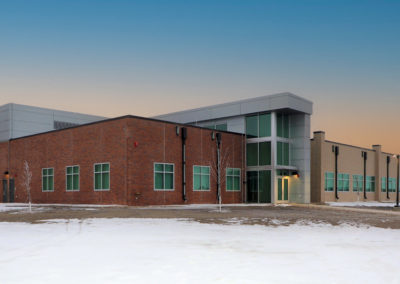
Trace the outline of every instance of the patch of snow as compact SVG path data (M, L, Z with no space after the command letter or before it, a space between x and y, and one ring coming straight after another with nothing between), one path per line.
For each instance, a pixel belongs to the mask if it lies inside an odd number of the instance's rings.
M399 283L398 269L400 262L398 255L400 248L400 230L373 228L362 228L345 225L337 226L309 223L274 227L262 226L203 224L187 220L165 219L88 219L86 220L53 220L49 223L39 224L13 223L0 223L0 283L179 283L356 283Z
M100 205L92 204L94 205L86 204L32 204L32 212L41 212L45 211L50 210L54 207L67 208L73 210L98 210L99 208L106 207L120 207L120 205ZM19 211L17 212L12 212L15 213L25 213L25 211L29 211L29 205L26 203L0 203L0 212L15 211Z
M0 212L15 211L25 210L25 211L29 210L29 208L27 204L13 203L0 203Z
M389 202L326 202L329 206L340 207L394 207L395 205L395 203Z
M0 203L0 212L5 212L14 211L16 212L11 212L11 214L20 214L24 213L29 212L29 205L25 203ZM65 207L69 209L70 210L97 210L101 207L97 205L92 206L90 205L58 205L60 207ZM48 211L53 209L53 207L57 207L57 205L52 204L32 204L32 212L35 213Z

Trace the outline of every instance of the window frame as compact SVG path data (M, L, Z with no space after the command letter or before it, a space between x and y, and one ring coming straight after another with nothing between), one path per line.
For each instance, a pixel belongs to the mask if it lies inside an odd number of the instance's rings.
M334 172L332 172L326 171L324 174L324 191L327 192L333 192L335 187L335 176ZM327 186L327 180L331 180L333 181L332 185L332 189L328 189ZM332 174L332 177L328 177L327 174Z
M397 179L395 178L390 177L389 180L389 192L396 192L397 187L396 185Z
M245 131L246 139L261 139L270 138L273 136L272 131L272 112L260 112L262 113L258 113L250 115L245 116ZM256 125L254 125L256 129L256 135L252 135L248 133L248 129L250 124L248 120L252 118L256 118ZM263 129L261 128L260 117L261 116L265 116L265 128ZM265 132L265 135L260 135L261 132Z
M353 181L352 179L352 191L355 192L363 192L364 184L364 176L362 175L353 174L352 177ZM361 187L357 187L356 191L354 186L356 181L358 186L359 185L361 181Z
M340 192L349 192L350 190L350 175L346 173L338 173L337 182L338 182L337 191ZM347 187L345 187L345 183L347 180Z
M206 191L210 191L211 189L211 178L210 180L211 172L211 167L209 166L193 165L192 170L193 170L192 174L193 178L192 180L193 182L192 187L193 191L197 191L201 192ZM202 183L201 185L202 180L202 176L206 176L208 175L208 185L208 189L202 189ZM200 177L200 189L196 189L194 188L195 182L195 175ZM208 168L208 173L202 173L202 168ZM200 169L200 173L195 173L195 167L199 167Z
M376 183L375 176L366 176L366 183L365 188L366 192L375 192L376 188ZM368 188L369 187L371 188Z
M42 192L54 192L55 189L54 184L55 184L54 179L54 167L50 167L48 168L42 168ZM47 183L47 187L48 185L48 178L51 177L53 178L52 190L44 190L43 184L44 186L43 180L44 182L44 177L46 177ZM52 171L52 175L45 174L47 175L45 176L43 172L44 170L48 170L51 169Z
M66 190L68 192L73 192L80 191L80 166L78 165L72 165L70 166L66 166L65 169L66 176L65 174L66 180L65 179ZM73 189L75 188L69 189L68 188L68 176L71 175L72 177L72 186L73 188L74 180L74 176L77 175L78 177L78 189ZM78 172L76 175L73 171L74 166L75 167L78 167ZM72 174L68 174L68 168L72 168Z
M276 144L276 164L279 166L290 166L291 162L290 158L291 156L290 143L288 142L281 141L277 141ZM286 149L287 151L287 155L285 155L286 153ZM287 159L287 163L286 165L286 161Z
M381 177L381 192L385 192L387 191L386 184L386 177Z
M281 112L276 114L276 137L288 139L290 139L290 114Z
M174 191L175 189L175 167L174 163L173 163L154 162L153 163L153 190L156 191ZM165 168L164 166L163 177L163 189L156 189L156 173L160 173L162 173L158 171L156 172L156 164L168 165L172 165L173 169L172 174L172 189L165 189ZM167 172L170 173L172 172Z
M93 166L93 187L94 191L110 191L111 189L111 171L110 162L102 162L100 163L94 163ZM102 189L104 188L99 189L96 189L96 183L95 179L96 177L96 173L101 173L101 176L103 173L107 173L109 174L108 179L108 189ZM103 172L102 167L103 164L108 164L108 172L106 171ZM101 172L96 172L96 168L95 170L96 165L101 165ZM103 183L102 179L101 178L101 183ZM101 187L103 187L102 185Z
M225 188L227 192L240 192L241 190L241 168L226 168L226 169ZM239 189L235 189L234 186L235 182L234 184L235 177L238 177L239 179ZM232 184L233 188L232 189L228 189L228 183L227 181L230 176L232 179ZM232 175L228 175L228 170L232 170L233 174ZM239 174L237 175L234 174L235 170L238 170L239 172Z

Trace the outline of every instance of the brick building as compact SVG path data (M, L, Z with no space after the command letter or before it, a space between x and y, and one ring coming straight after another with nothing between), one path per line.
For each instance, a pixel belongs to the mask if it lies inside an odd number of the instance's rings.
M225 131L217 131L203 128L132 116L121 117L13 139L0 143L0 170L4 174L3 185L0 189L3 202L27 202L27 193L25 189L24 161L26 160L32 173L31 189L32 203L68 203L101 204L146 205L204 203L216 203L218 199L218 188L217 183L219 179L222 203L239 203L244 201L243 178L245 163L244 159L245 140L244 135Z
M290 93L281 93L159 116L154 119L149 119L130 116L109 120L101 117L14 104L0 105L0 153L3 157L0 161L1 170L5 173L3 180L3 201L27 201L22 185L23 162L27 160L33 172L32 189L34 202L61 203L107 203L136 205L155 204L216 203L217 195L217 176L220 177L222 199L224 203L246 202L251 203L285 203L289 202L310 203L310 119L312 112L312 102ZM186 167L182 168L182 135L181 128L187 128L186 151ZM217 134L222 133L220 154L221 170L216 170ZM159 188L166 180L168 188Z
M314 132L314 138L310 140L310 123L313 103L290 93L282 93L162 115L155 118L128 116L111 119L101 117L13 104L0 106L0 173L4 173L0 190L0 202L27 202L27 196L24 183L24 160L28 163L32 175L31 190L33 203L74 203L144 205L216 203L221 198L223 203L303 203L337 201L394 201L397 196L399 156L383 152L379 144L368 149L325 140L325 132Z

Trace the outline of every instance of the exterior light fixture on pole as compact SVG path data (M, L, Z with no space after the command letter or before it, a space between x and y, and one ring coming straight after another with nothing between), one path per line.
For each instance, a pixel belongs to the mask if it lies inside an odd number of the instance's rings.
M400 163L400 155L398 155L394 157L398 158L397 159L397 172L396 189L396 203L395 207L399 208L399 181L400 183L399 179Z

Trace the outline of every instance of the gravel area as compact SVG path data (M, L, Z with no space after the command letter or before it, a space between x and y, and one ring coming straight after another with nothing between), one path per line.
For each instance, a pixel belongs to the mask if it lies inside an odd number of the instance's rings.
M220 213L218 206L213 205L187 206L143 207L114 206L110 207L88 206L68 206L46 205L34 205L32 213L29 213L27 208L19 207L17 209L0 212L0 222L19 222L38 223L56 219L77 219L100 218L177 218L188 219L203 223L228 224L236 223L237 224L263 225L270 226L282 226L298 223L324 223L334 225L349 224L357 226L370 226L384 228L400 229L400 212L387 209L381 210L375 210L359 208L355 209L349 208L334 208L327 206L320 205L310 206L276 206L272 205L262 206L243 205L237 206L223 206Z

